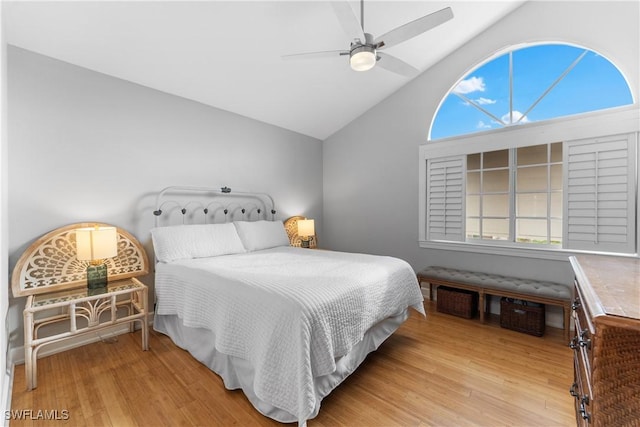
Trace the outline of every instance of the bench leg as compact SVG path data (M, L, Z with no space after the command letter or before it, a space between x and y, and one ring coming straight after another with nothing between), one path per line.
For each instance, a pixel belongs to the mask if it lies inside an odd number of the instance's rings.
M480 320L483 324L485 320L485 313L486 309L485 304L485 296L484 292L479 292L479 300L480 316Z
M427 281L420 276L417 277L419 288L422 292L422 283ZM432 285L430 282L426 282L429 284L429 299L432 300L433 300L432 291Z

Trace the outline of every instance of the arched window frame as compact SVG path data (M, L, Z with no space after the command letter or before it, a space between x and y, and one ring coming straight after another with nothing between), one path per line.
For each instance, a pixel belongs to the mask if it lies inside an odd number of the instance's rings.
M617 108L622 108L628 105L637 105L638 101L627 76L619 66L607 56L597 51L575 43L542 41L534 43L524 43L510 46L500 50L464 72L455 82L441 99L431 120L427 140L432 141L445 140L478 133L489 132L507 128L517 125L527 125L531 123L520 123L535 107L560 81L564 79L587 53L592 52L605 59L617 70L624 81L631 97L633 103L620 106L555 117L543 121L554 120L592 114L599 111L605 111ZM432 139L433 128L442 107L450 95L454 95L469 103L475 108L480 107L471 100L454 92L456 88L466 78L472 76L474 72L495 60L500 58L509 54L509 79L510 85L509 92L510 102L509 114L511 123L503 123L503 127L487 130L482 130L462 135L452 135L436 139ZM558 45L569 46L584 50L582 54L575 60L567 68L521 116L513 124L513 67L512 56L514 52L527 48L545 45ZM499 122L503 120L483 109L484 114Z

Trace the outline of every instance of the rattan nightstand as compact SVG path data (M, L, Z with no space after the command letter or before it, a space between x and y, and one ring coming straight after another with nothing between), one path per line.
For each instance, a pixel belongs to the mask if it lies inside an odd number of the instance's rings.
M37 358L39 350L44 346L65 341L69 345L72 338L96 332L109 327L128 323L132 332L138 321L142 330L142 349L148 350L148 288L136 278L146 275L149 271L148 258L143 247L135 237L121 228L117 228L117 256L104 260L108 270L109 283L107 287L97 290L87 290L87 262L78 260L76 254L76 229L92 226L113 226L100 223L76 223L55 229L37 239L22 255L16 264L12 276L12 289L14 297L28 297L23 314L24 320L25 363L27 388L31 390L37 386ZM39 328L53 324L44 338Z
M109 283L107 287L97 292L82 288L29 296L23 313L25 334L25 367L28 390L37 387L37 353L43 346L70 339L77 336L93 333L112 326L129 323L131 332L134 332L135 322L139 322L142 333L142 350L148 350L148 311L147 304L148 287L135 278L129 278ZM39 338L38 331L43 326L68 321L68 328L61 332Z

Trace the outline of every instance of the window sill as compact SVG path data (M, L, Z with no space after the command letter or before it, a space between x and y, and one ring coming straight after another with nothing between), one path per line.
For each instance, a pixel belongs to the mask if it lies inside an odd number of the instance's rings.
M569 257L578 254L593 254L610 256L627 257L636 258L637 254L610 253L604 252L585 251L556 248L538 248L509 245L498 245L464 242L440 241L419 241L420 248L479 253L485 254L522 257L540 259L567 261Z

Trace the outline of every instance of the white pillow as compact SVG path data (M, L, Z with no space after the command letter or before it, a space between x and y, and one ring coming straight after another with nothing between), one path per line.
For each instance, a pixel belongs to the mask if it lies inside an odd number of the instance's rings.
M248 251L252 251L270 248L280 246L289 246L290 242L282 221L271 221L261 220L259 221L235 221L234 224L236 228L244 247Z
M246 252L235 227L232 223L218 224L182 225L153 228L151 232L155 255L157 260L163 262L170 262L175 260L218 256Z

